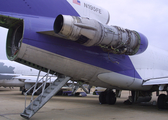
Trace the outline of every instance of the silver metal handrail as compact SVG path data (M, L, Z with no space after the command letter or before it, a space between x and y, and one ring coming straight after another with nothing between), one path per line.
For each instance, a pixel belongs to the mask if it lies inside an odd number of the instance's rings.
M45 87L47 82L49 79L48 80L48 75L50 70L47 71L49 72L45 75L39 80L41 70L40 70L37 77L36 83L28 90L26 92L24 95L25 95L25 109L26 107L27 96L28 92L29 92L34 88L31 99L30 104L33 100L34 94L42 87L44 88L42 89L46 89L43 87ZM36 90L37 84L41 81L42 81L43 79L43 81L42 85L40 85ZM44 80L45 76L46 78L45 83ZM51 79L50 77L50 81L51 83Z

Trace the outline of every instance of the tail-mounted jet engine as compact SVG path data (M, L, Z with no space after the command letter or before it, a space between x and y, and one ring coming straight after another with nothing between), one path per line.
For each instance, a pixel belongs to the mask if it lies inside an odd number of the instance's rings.
M120 27L116 26L112 26L104 25L97 21L92 19L80 17L64 15L60 15L55 19L54 28L54 32L64 38L67 39L74 41L85 46L100 46L103 50L117 54L135 55L143 52L147 49L148 43L148 41L146 37L142 34L138 32L132 30L124 29Z

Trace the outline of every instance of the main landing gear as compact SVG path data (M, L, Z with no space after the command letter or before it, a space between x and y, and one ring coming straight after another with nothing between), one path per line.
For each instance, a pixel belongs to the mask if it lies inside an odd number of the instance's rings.
M162 94L160 94L157 101L157 105L159 109L168 109L168 95Z
M150 101L152 97L152 92L148 91L131 91L131 96L129 96L129 98L123 103L125 104L132 105L130 104L137 103L146 102L150 102ZM116 102L116 97L119 97L121 95L121 91L117 90L119 91L116 90L116 94L113 90L110 89L100 93L99 98L100 105L101 104L107 104L114 105ZM157 101L157 105L159 109L168 109L168 92L167 90L167 95L165 94L160 94L160 96L158 92L157 95L159 95Z
M168 86L166 85L160 85L158 91L156 92L158 97L157 102L158 109L168 109ZM159 96L159 91L163 91L167 92L167 96L166 94L160 94Z
M129 105L136 103L149 102L150 102L150 101L152 98L152 92L148 91L136 91L132 90L131 93L131 97L130 95L126 101L124 101L124 104Z
M111 90L107 90L105 91L100 93L99 98L100 105L101 104L108 104L112 105L116 103L116 94Z

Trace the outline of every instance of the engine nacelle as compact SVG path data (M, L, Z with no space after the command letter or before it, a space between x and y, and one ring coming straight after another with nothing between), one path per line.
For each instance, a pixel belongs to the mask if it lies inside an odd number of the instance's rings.
M147 49L148 43L148 41L146 37L142 34L132 30L124 29L120 27L116 26L112 26L104 25L95 20L87 18L73 16L63 15L58 15L56 19L54 25L54 29L55 33L66 39L68 39L76 42L83 45L88 46L100 46L103 50L117 54L122 54L131 55L138 54L143 52Z

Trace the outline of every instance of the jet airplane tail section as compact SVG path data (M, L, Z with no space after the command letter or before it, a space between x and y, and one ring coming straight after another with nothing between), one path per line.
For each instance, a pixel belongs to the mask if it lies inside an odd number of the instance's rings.
M0 0L0 25L9 29L7 38L6 51L8 59L14 61L18 62L45 72L49 69L51 74L56 73L65 75L71 77L73 81L78 81L94 86L109 88L100 94L99 99L100 103L114 104L116 102L116 98L121 90L131 90L132 96L131 103L138 101L139 98L143 98L142 103L146 97L151 98L151 92L162 90L168 92L167 86L168 88L167 78L162 78L168 75L168 64L164 64L168 62L168 53L160 50L148 44L148 39L140 32L123 28L118 26L111 26L107 25L110 17L108 11L100 7L85 0L50 0L50 2L43 0L38 1L36 0L31 1L25 0L22 1ZM164 108L164 104L167 104L167 98L162 95L158 98L159 108ZM159 78L154 80L148 80L152 78ZM116 92L113 91L114 88Z

